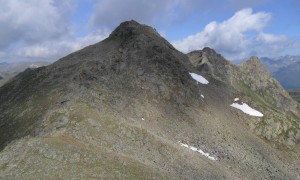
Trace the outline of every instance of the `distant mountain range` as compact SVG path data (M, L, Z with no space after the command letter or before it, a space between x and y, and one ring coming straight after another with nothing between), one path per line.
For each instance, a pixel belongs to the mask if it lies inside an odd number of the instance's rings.
M276 58L269 58L265 57L261 58L262 63L265 65L268 70L272 73L273 77L277 79L285 89L292 89L300 87L300 55L298 56L284 56Z
M0 62L0 87L12 78L17 75L23 71L28 68L35 68L48 65L51 63L47 62L42 62L38 61L38 62L27 61L24 61L20 62L11 62L13 63L5 62Z

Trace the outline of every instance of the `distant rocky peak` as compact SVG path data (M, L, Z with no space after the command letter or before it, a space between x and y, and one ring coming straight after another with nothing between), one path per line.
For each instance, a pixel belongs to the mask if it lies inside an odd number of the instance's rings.
M260 76L260 77L264 76L266 78L271 78L271 75L261 61L258 57L254 56L253 55L250 59L244 62L239 65L242 71L250 73L254 75L255 76Z
M191 52L187 54L191 62L197 69L199 71L203 73L213 77L216 79L223 81L228 81L230 73L230 62L229 62L223 57L215 51L215 50L208 47L206 47L201 50Z
M259 58L255 56L250 57L246 62L245 60L245 65L254 66L263 66L263 65Z
M261 62L258 57L254 56L251 57L246 61L238 65L242 73L247 74L247 78L249 78L256 82L256 81L268 83L266 82L269 82L271 78L273 80L270 73L267 70Z
M196 66L200 64L207 63L211 63L212 65L219 64L228 64L229 62L223 57L215 51L215 50L208 47L205 47L201 50L193 51L189 53L188 52L188 56L194 57L191 59L193 64Z

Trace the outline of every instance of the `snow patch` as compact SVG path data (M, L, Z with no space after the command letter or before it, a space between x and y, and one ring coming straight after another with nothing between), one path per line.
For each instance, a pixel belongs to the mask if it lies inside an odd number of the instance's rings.
M252 108L245 103L240 104L236 103L231 104L230 106L238 109L242 111L247 114L252 116L263 117L263 114L260 112Z
M209 153L206 153L200 149L195 148L197 147L186 145L188 144L180 143L180 145L186 148L188 148L195 152L198 152L202 155L206 157L211 160L215 161L218 159L214 157L209 155Z
M146 119L142 118L143 121Z
M204 100L204 95L202 94L201 95L201 96Z
M193 79L202 84L207 84L210 82L203 77L203 76L193 73L189 73Z
M235 98L234 101L234 102L239 101L239 98Z

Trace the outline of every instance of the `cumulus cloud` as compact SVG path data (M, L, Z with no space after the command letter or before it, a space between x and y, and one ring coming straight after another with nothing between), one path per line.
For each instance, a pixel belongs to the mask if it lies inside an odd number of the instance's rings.
M108 36L108 32L104 31L103 31L95 33L86 35L86 36L74 38L67 38L63 39L60 41L46 41L46 42L20 48L16 53L18 56L28 58L35 58L52 59L52 60L67 54L78 50L82 48L91 44L93 44L102 40Z
M73 25L70 20L76 7L76 1L70 0L66 0L62 1L58 0L25 0L27 1L19 0L0 0L0 59L8 60L37 59L55 60L60 57L84 47L97 42L103 39L108 35L107 31L102 29L86 35L78 36L74 31Z
M223 4L227 6L214 6L220 1L216 0L205 1L203 0L166 0L162 1L156 0L151 1L141 0L66 0L62 1L58 0L8 0L0 0L0 61L11 59L34 58L43 58L53 60L93 43L97 42L105 38L111 30L124 20L134 19L140 22L154 26L168 38L169 32L173 33L175 30L169 30L174 26L178 31L182 30L177 28L187 21L192 22L201 21L213 11L231 10L249 5L253 5L270 0L254 1L246 0L242 1L234 0L226 0ZM264 32L264 28L271 18L271 14L263 12L253 13L251 9L244 9L239 11L226 21L220 22L211 22L200 32L177 41L173 42L174 46L185 52L209 46L228 57L243 57L249 54L249 49L258 53L259 51L274 52L289 45L287 37L280 35L276 35ZM89 6L88 8L77 6L83 4ZM86 12L89 7L92 11ZM78 22L78 17L83 18Z
M288 39L286 36L282 35L275 35L262 32L260 32L256 38L256 41L260 43L264 43L265 45L265 43L269 44L287 41Z
M177 41L174 41L173 44L175 47L184 52L201 49L206 46L212 47L226 56L234 59L239 58L244 58L245 56L249 56L249 48L252 51L260 51L255 46L264 46L265 49L269 45L275 47L274 44L275 43L279 44L288 41L287 37L280 35L276 35L264 33L263 31L265 27L271 18L271 14L264 12L253 13L252 9L248 8L247 9L243 9L237 12L230 18L220 23L216 22L212 22L206 25L204 29L200 32Z
M64 35L69 32L69 26L68 19L70 16L72 9L72 4L70 0L63 1L47 0L39 1L41 0L28 0L24 1L20 0L0 0L0 27L0 48L6 48L15 43L33 43L38 42L45 39L57 38Z
M256 40L256 46L261 48L260 49L261 53L263 52L267 52L270 54L276 54L276 53L288 48L294 48L295 44L291 42L290 41L285 35L275 35L262 32L260 32L257 36L255 40Z

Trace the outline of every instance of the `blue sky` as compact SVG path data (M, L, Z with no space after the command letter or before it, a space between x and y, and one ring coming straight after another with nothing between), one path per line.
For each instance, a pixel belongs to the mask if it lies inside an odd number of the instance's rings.
M206 46L213 48L229 60L245 60L252 55L274 57L285 55L300 55L300 26L298 22L300 15L300 1L296 0L225 0L221 1L217 0L206 1L202 0L125 0L42 0L8 0L0 0L0 61L8 61L39 60L54 61L72 52L100 41L107 37L111 31L123 21L133 19L143 24L147 24L156 28L162 36L172 43L177 49L185 53L194 50L201 49Z

